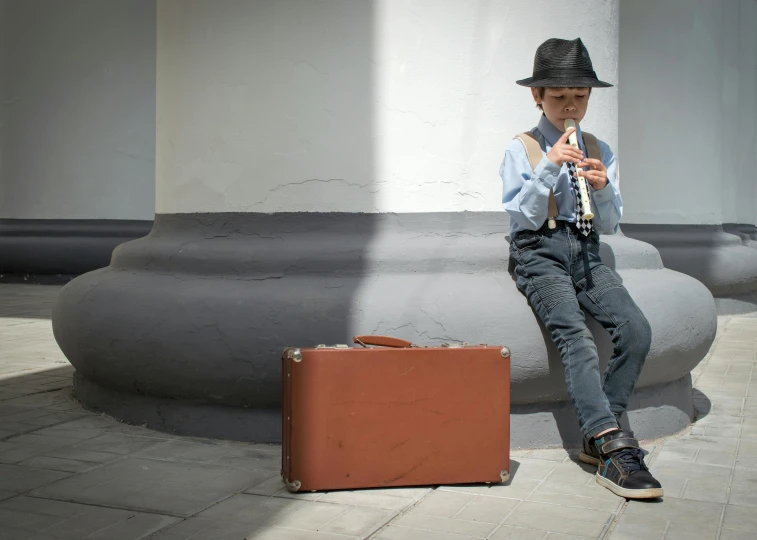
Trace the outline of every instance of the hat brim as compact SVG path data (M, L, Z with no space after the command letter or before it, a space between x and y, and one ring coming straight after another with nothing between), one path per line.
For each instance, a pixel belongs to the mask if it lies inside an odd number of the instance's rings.
M612 84L594 78L586 77L564 78L555 78L535 79L531 77L529 78L516 81L516 84L527 87L572 87L579 88L594 87L603 88L612 87Z

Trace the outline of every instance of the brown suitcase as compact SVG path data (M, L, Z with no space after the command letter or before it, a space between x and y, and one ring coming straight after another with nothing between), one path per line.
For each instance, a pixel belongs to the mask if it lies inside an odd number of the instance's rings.
M290 491L307 491L399 486L505 482L509 479L510 405L510 350L501 346L459 346L419 347L400 339L383 336L358 336L353 340L364 347L318 345L314 348L287 348L283 355L283 418L282 477Z

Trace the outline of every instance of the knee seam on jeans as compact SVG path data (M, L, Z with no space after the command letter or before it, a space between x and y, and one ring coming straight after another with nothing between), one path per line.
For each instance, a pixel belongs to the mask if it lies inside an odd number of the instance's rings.
M605 390L607 381L610 376L614 373L617 365L617 357L614 361L609 362L602 377L601 383L601 387L603 391ZM625 322L615 328L618 335L618 344L620 344L623 338L622 331L622 327L626 324Z
M532 278L532 285L546 312L551 314L558 305L571 301L575 298L575 294L571 294L572 288L572 280L568 277L553 275L547 276L537 276Z
M575 337L570 339L569 341L565 341L566 345L567 346L571 345L582 339L589 339L593 340L593 336L587 326L581 330L581 335Z

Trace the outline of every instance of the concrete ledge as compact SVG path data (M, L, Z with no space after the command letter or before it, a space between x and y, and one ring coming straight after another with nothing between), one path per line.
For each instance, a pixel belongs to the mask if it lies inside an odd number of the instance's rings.
M61 290L53 312L53 329L59 345L78 372L77 394L88 405L102 407L134 422L156 416L149 410L167 411L162 400L230 413L226 426L221 413L201 413L214 420L201 429L184 420L168 422L178 430L208 430L235 439L277 442L267 420L241 424L231 411L268 411L280 407L280 354L285 346L351 342L352 335L370 333L390 334L422 344L462 341L507 345L513 352L511 390L513 408L531 404L543 411L568 400L560 355L507 272L507 216L497 213L399 214L201 214L158 216L149 236L117 247L110 266L78 277ZM653 330L652 348L638 386L639 392L678 382L702 359L714 338L717 321L712 295L699 281L664 268L654 247L620 235L603 237L602 257L616 270L648 318ZM561 443L559 435L572 429L567 423L560 426L523 423L512 434L514 440ZM590 323L604 366L612 353L611 337L591 319ZM663 415L657 435L680 430L680 415ZM677 398L672 401L685 412L691 401L688 405ZM642 424L647 421L643 411L635 416ZM120 397L107 401L104 390ZM146 405L115 406L128 401Z
M104 413L124 421L168 433L255 442L281 441L281 409L264 409L242 408L188 401L159 398L109 389L92 382L77 372L74 376L74 393L90 411ZM689 427L693 417L691 377L687 376L675 382L641 389L635 393L627 413L620 422L626 427L632 425L636 436L641 439L649 439L669 435ZM560 447L572 448L581 446L581 437L572 405L568 402L532 405L515 405L511 412L511 448L517 449Z
M150 232L153 221L121 220L46 220L0 219L0 273L14 275L75 275L108 266L113 250L121 243L145 236Z
M744 245L754 248L757 248L757 226L748 224L723 224L723 230L727 233L734 234L740 237Z
M119 391L103 387L76 372L73 379L74 392L77 398L90 410L104 413L126 422L150 428L159 431L184 435L256 442L281 441L281 409L260 409L232 407L193 401L168 399Z
M625 224L621 227L626 236L654 245L659 251L665 267L690 275L707 286L714 296L721 298L728 298L757 292L757 250L752 242L757 230L753 225L706 226L702 225L643 225Z

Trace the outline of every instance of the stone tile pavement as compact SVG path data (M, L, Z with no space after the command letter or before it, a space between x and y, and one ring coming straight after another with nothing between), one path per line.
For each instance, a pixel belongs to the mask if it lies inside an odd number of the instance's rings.
M85 410L71 397L71 368L54 342L49 317L58 286L4 285L0 286L0 540L133 540L147 538L158 540L350 540L465 540L469 539L572 540L587 538L618 540L657 539L707 539L740 540L757 538L757 379L753 378L757 349L757 317L721 317L717 339L711 351L694 372L698 420L687 432L662 440L644 442L653 471L662 482L667 496L660 502L626 502L595 483L592 470L562 448L513 452L510 485L478 485L295 494L286 492L278 475L280 447L179 437L125 424Z

